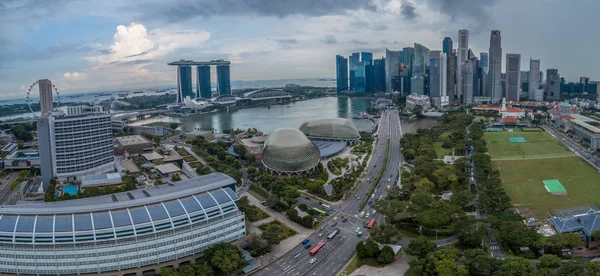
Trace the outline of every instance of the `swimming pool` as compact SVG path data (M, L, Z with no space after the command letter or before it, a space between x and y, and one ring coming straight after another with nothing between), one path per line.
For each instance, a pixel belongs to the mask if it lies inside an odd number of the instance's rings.
M68 186L63 186L62 189L63 192L68 194L71 195L76 195L78 191L78 186L76 185L66 185Z

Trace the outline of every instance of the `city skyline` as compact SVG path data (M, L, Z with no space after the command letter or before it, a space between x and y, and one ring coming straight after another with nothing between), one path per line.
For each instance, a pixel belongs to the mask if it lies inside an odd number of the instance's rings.
M385 56L385 49L400 50L417 42L432 50L441 50L443 37L450 37L457 44L456 30L469 29L469 46L476 53L487 52L489 47L489 31L495 28L503 32L503 52L520 53L523 61L533 57L543 60L541 71L556 67L562 76L570 80L576 80L581 76L600 79L600 71L585 53L593 51L593 26L591 13L598 4L591 1L579 4L588 8L576 10L585 13L569 23L554 20L555 16L577 9L561 2L544 6L544 17L510 16L516 3L524 10L541 8L537 4L512 1L493 1L467 8L451 7L444 2L428 1L421 3L394 0L360 1L347 0L345 5L323 0L315 7L292 4L273 7L266 5L246 5L231 11L216 1L203 1L215 12L211 15L199 10L200 5L190 1L165 4L152 2L142 6L136 1L108 4L101 1L74 4L70 1L57 1L51 5L28 1L16 1L0 6L0 25L7 33L0 39L4 46L0 50L0 78L4 84L0 90L3 99L25 97L25 89L33 79L50 78L64 94L92 91L171 85L176 86L176 69L165 65L165 62L181 58L203 60L222 58L232 61L231 80L254 80L335 77L335 66L330 57L336 54L366 51L372 52L374 57ZM578 43L576 55L564 55L571 37L575 38L585 36L589 43ZM27 14L44 19L24 23L21 17ZM532 40L530 27L544 34ZM546 34L550 29L562 36ZM529 64L520 64L524 71ZM211 70L211 76L216 76L216 70Z

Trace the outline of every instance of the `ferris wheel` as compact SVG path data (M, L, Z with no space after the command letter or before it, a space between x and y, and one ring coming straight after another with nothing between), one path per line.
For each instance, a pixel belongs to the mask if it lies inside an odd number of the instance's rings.
M32 89L37 86L38 88L38 96L39 94L39 80L30 85L27 91L26 102L27 105L34 118L38 116L35 113L32 108L32 103L31 99ZM56 107L57 109L60 105L60 95L58 90L54 84L52 84L53 96L53 100L52 98L53 104L53 111L54 109L54 102L58 103L57 104ZM40 104L41 102L41 94L40 96Z

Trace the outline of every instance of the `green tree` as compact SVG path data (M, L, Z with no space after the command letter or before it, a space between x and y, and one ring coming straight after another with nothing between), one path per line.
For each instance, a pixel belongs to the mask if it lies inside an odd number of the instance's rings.
M262 233L261 238L265 240L271 245L279 244L280 243L280 239L278 233L270 232L271 231L266 231Z
M459 240L459 245L464 248L476 248L481 247L483 240L487 233L487 224L482 222L472 221L470 220L459 223L456 227L456 233Z
M299 209L306 212L307 210L308 212L308 207L307 205L302 203L303 204L299 204L298 207Z
M451 202L462 208L467 204L472 201L475 197L475 195L474 194L467 190L462 190L453 194L451 198Z
M562 263L560 267L556 270L556 275L559 276L583 276L585 275L584 270L584 264L582 260L580 259L573 259L566 262Z
M242 257L241 253L235 246L228 243L219 243L210 248L205 251L206 258L212 267L217 269L220 271L228 274L248 264Z
M600 230L597 230L593 232L591 236L594 240L599 241L600 239Z
M206 262L195 263L194 266L195 276L210 276L214 275L214 272L210 265Z
M365 245L363 241L359 241L356 246L356 248L357 254L359 258L367 258L368 256L367 252L365 248Z
M174 122L172 123L170 123L170 128L173 130L177 129L179 126L179 124Z
M528 260L520 257L508 257L501 266L500 269L496 275L503 276L528 276L533 272L533 268Z
M548 245L552 247L554 250L559 251L560 249L567 248L572 248L581 245L582 242L580 237L579 234L573 233L567 233L565 234L555 235L550 237L547 239L548 243Z
M162 137L158 135L154 135L152 138L152 139L154 142L154 143L158 144L160 143L162 138L160 138Z
M161 276L175 276L179 274L174 270L172 268L164 267L160 269L159 274Z
M288 186L283 192L283 199L286 204L291 207L294 204L298 202L297 198L300 197L300 194L296 188L292 186Z
M420 257L421 258L425 258L425 256L429 253L433 251L437 246L435 243L428 240L424 237L420 236L411 240L406 249L406 252L411 255Z
M253 163L256 162L256 156L253 154L247 152L246 154L245 152L244 159L246 159L249 163Z
M171 178L171 181L176 182L181 180L181 176L180 178L179 174L173 174Z
M375 227L370 230L370 236L377 242L386 244L393 243L402 238L402 234L400 232L394 225L390 224L382 224L376 227Z
M539 268L545 268L554 269L560 267L562 263L562 261L558 256L554 255L544 254L539 259L538 269Z
M268 241L265 240L265 239L259 238L251 242L248 249L251 255L257 257L255 256L260 256L268 253L271 252L271 246Z
M470 249L465 251L464 256L463 262L469 269L471 275L490 275L499 269L502 262L502 260L494 258L487 252L480 248Z
M389 246L384 246L381 250L381 251L377 259L378 262L384 264L388 264L394 261L394 253L393 249Z
M588 271L588 275L600 276L600 262L587 262L585 265L586 270Z
M373 241L374 240L368 239L365 244L365 250L368 257L375 258L379 255L381 250L379 248L378 244Z

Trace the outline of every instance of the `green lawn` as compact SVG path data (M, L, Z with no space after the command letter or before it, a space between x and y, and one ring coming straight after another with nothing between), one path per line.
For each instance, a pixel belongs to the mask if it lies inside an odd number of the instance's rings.
M444 143L440 142L435 142L433 145L438 159L442 159L444 156L448 156L452 155L452 149L443 148L442 145Z
M183 159L187 162L191 162L196 161L198 160L194 157L190 155L188 156L183 157Z
M279 239L282 241L287 238L297 234L297 232L277 220L258 226L264 232L272 232L278 234Z
M597 203L600 196L600 176L597 171L579 157L569 157L565 158L553 158L529 160L494 161L494 166L499 168L504 189L511 198L513 204L527 216L534 216L540 219L546 216L550 208L555 209L569 208L588 205ZM545 190L542 180L558 179L567 190L567 195L552 195Z
M506 132L485 132L484 137L490 154L492 159L505 158L524 158L548 157L571 156L575 154L563 147L557 139L545 132ZM509 137L522 137L527 141L523 143L513 143L509 142Z

